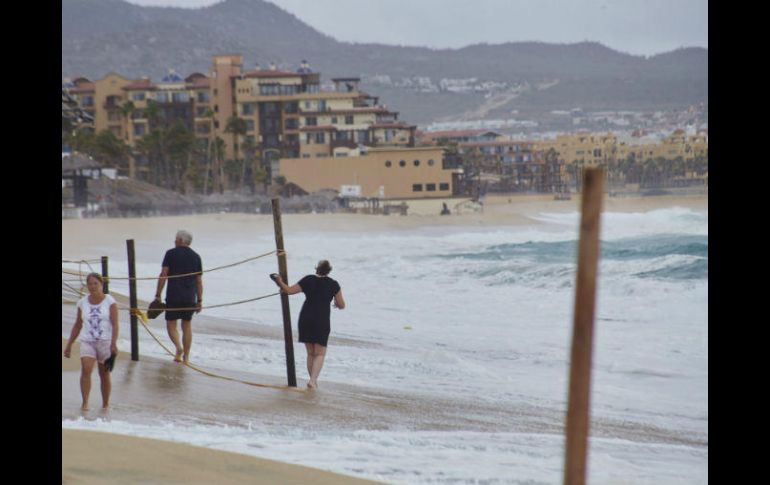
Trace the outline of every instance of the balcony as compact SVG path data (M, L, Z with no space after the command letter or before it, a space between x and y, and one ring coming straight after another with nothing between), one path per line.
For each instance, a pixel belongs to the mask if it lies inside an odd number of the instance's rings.
M353 149L357 147L359 145L355 142L350 140L333 140L331 143L331 149L334 150L335 148L339 148L343 147Z

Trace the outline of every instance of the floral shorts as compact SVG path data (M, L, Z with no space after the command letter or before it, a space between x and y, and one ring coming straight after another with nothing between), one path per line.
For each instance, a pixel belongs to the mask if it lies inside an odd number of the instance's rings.
M81 357L90 357L95 359L100 363L102 363L111 356L111 341L107 340L99 340L95 341L81 341L80 352Z

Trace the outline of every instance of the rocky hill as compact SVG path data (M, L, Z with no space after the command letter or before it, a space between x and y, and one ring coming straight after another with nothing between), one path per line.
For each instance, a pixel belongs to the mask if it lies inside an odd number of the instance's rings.
M201 9L142 7L119 0L62 0L62 77L85 76L96 80L111 71L130 77L148 76L158 80L170 67L183 74L208 71L212 54L241 53L248 70L257 62L264 66L273 61L281 68L296 69L303 58L327 80L337 76L360 76L363 88L400 113L402 119L415 123L467 118L481 113L486 118L510 117L512 111L535 113L580 107L586 110L635 110L680 109L696 103L707 103L708 83L708 50L700 48L687 48L647 58L620 53L598 43L550 44L533 42L492 45L480 44L458 49L436 49L339 42L309 26L273 4L260 0L229 0Z

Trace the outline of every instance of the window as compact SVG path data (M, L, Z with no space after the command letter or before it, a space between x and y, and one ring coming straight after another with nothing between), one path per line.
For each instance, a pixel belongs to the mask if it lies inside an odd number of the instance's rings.
M390 160L386 160L388 161L385 161L385 166L389 168L392 166L392 162Z
M271 114L278 113L280 107L279 103L275 102L266 102L260 104L262 114Z
M158 102L168 102L169 98L168 93L164 92L157 92L155 95L155 100Z
M418 167L420 165L420 161L418 160L414 160L413 163L415 167Z
M200 123L196 125L197 127L197 133L202 134L206 134L210 133L210 124L208 123Z
M81 100L81 106L85 107L89 107L94 105L93 96L83 96Z
M318 111L326 111L327 109L326 102L325 100L321 100L319 101L318 102Z
M352 115L346 115L345 118L345 124L354 124L354 116Z
M246 130L249 131L254 131L255 127L255 123L253 119L250 119L246 120Z
M444 191L448 191L449 189L449 183L440 183L439 186L439 190Z
M423 184L413 184L413 192L421 192L423 188L422 185Z
M336 117L332 117L331 119L331 123L333 124L337 124L338 122L338 118Z
M286 102L288 103L284 103L284 112L287 113L297 113L298 111L298 103L296 102Z
M189 94L185 92L177 92L171 94L171 98L173 102L188 102L189 100Z
M406 164L407 163L403 160L399 161L399 167L404 167Z
M286 130L293 130L298 129L298 119L294 118L288 118L290 119L286 119L284 125Z
M434 165L434 161L433 159L429 159L427 163L429 166L433 166Z
M133 134L136 136L141 136L145 134L145 131L146 125L142 123L138 123L133 125Z
M255 111L255 104L253 103L244 103L242 106L242 115L253 115Z
M310 154L304 153L302 154L302 158L310 158Z
M259 91L261 95L269 96L270 95L276 95L280 94L280 85L276 84L262 84Z
M426 191L435 191L436 189L436 184L434 183L428 183L430 184L426 184Z
M311 102L305 100L304 105L305 110L310 110L311 108Z
M207 103L210 99L209 92L205 91L199 91L197 94L197 101L201 103Z
M317 133L315 133L315 143L320 144L324 144L325 142L325 133L321 132Z
M306 117L305 120L305 125L308 126L317 126L317 118L315 117Z
M145 99L145 93L143 92L134 92L136 93L132 93L131 98L134 101L144 101Z
M109 111L108 114L108 121L120 121L121 117L121 116L120 112L116 111Z

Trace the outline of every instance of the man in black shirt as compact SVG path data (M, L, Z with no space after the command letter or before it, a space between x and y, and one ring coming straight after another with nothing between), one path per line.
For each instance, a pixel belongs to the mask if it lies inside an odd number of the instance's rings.
M168 334L177 349L174 361L188 363L192 338L191 321L193 313L199 313L201 309L203 288L202 283L202 264L200 256L189 247L193 236L187 231L179 230L176 235L174 248L167 251L162 263L162 270L159 276L155 300L159 301L167 279L168 287L166 294L166 306L171 310L166 310L166 317ZM178 319L182 319L183 345L180 345L177 323ZM173 277L177 275L189 275L180 277Z

